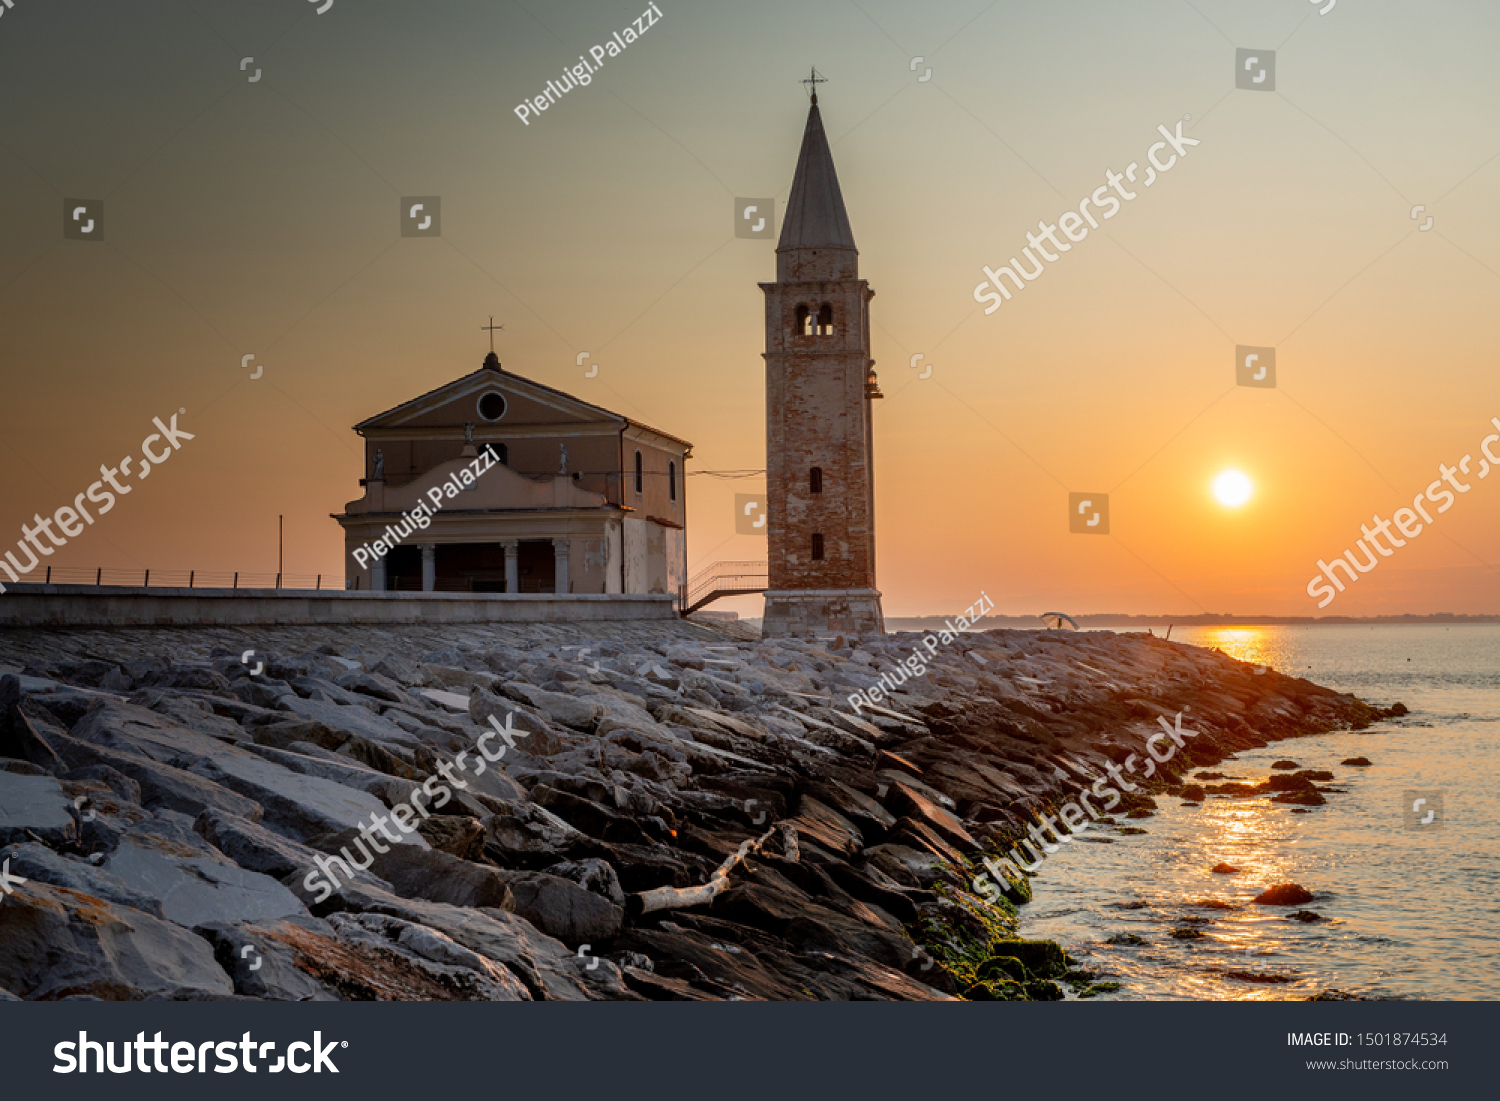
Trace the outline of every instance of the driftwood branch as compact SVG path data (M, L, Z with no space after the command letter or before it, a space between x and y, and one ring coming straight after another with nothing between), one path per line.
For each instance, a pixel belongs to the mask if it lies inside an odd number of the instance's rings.
M786 846L790 849L796 846L795 835L789 826L774 826L756 841L744 841L736 851L723 861L704 885L687 888L664 887L638 893L632 899L631 909L636 915L661 910L685 908L709 903L729 886L729 873L751 854L759 852L764 845L784 829L790 836Z

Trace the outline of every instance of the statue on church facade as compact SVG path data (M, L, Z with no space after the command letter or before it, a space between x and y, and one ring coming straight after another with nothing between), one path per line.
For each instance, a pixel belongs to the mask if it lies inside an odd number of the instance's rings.
M377 449L376 453L372 481L384 481L384 461L383 450Z
M564 475L568 474L568 452L565 444L560 444L560 474Z

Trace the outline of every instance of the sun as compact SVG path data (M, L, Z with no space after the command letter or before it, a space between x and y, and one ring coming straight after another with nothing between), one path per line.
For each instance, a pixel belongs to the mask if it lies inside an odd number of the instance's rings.
M1218 475L1213 484L1213 494L1218 502L1227 507L1238 507L1246 503L1252 495L1253 487L1249 477L1237 470L1227 470Z

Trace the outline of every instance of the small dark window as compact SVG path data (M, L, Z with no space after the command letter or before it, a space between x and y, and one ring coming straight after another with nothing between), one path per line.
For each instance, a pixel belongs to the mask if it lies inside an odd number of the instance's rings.
M504 397L496 392L490 392L483 395L477 403L477 410L484 419L492 422L497 421L504 416L507 406Z
M668 477L669 499L675 502L677 498L676 461L669 461L668 468Z
M641 451L637 450L634 456L634 492L640 495L643 491L643 459Z
M824 559L824 538L822 534L814 533L811 537L811 558L816 561Z
M833 336L833 312L830 304L825 303L821 307L817 316L817 325L816 334L822 336Z
M487 449L493 452L497 461L503 465L508 465L508 448L506 444L502 442L495 442L487 445Z
M574 481L581 481L581 472L574 472L571 476Z
M809 487L812 494L821 494L823 490L823 473L820 467L812 467L810 470Z
M804 304L800 304L796 307L795 316L795 331L797 335L807 336L812 335L812 316L809 307Z

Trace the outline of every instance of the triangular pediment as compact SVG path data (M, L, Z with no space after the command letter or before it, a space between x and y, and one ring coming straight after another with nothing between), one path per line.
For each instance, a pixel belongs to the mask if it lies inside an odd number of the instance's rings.
M485 367L357 424L355 431L434 428L449 428L463 424L546 425L625 422L630 419L513 373ZM500 403L488 395L499 395Z

